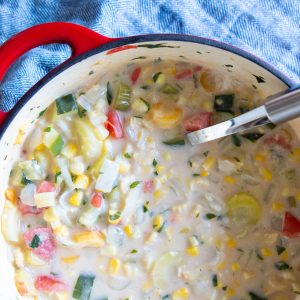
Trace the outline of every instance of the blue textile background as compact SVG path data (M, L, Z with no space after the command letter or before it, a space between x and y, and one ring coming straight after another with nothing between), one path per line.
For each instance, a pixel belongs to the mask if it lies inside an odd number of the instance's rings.
M138 0L18 0L0 0L0 45L13 35L35 24L52 21L66 21L81 24L110 37L119 37L131 35L153 33L174 33L191 34L216 39L237 46L254 54L273 65L296 82L300 82L300 0ZM35 49L23 56L14 66L0 86L0 109L8 109L39 79L56 65L66 59L70 53L68 47L61 45L51 45Z

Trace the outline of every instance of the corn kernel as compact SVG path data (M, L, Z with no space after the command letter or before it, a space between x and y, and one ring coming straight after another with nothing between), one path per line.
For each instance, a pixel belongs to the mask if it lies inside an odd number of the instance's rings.
M148 136L146 139L146 141L149 145L150 144L154 143L154 140L152 136Z
M19 129L19 131L14 143L15 144L21 144L23 142L24 138L24 136L25 132L21 129Z
M245 271L244 270L243 275L244 279L248 280L249 279L253 278L255 274L253 272Z
M55 300L67 300L68 298L68 293L66 292L55 292L54 296L53 294L54 298L51 299ZM38 299L33 299L35 300L39 299L37 298Z
M265 156L260 154L256 154L255 156L255 160L259 162L263 162L267 159L266 158Z
M180 231L181 234L186 234L190 232L190 228L188 227L183 227Z
M156 215L153 220L153 228L157 231L159 231L161 228L163 224L163 217L160 215Z
M143 283L143 289L144 291L148 291L152 286L152 285L151 281L147 281Z
M216 161L215 157L211 156L208 156L205 160L202 166L206 171L210 171L214 166Z
M237 264L236 262L232 264L231 267L232 271L234 272L238 272L240 270L240 266L238 262Z
M233 239L229 239L226 244L228 244L226 245L230 248L235 248L237 246L237 242Z
M175 300L179 300L188 299L189 297L189 290L186 288L181 288L176 291L172 293L172 299Z
M121 261L115 258L111 258L109 261L109 271L110 275L114 275L118 273L120 268L121 263L119 262Z
M14 204L18 203L17 202L17 197L16 190L11 188L7 188L9 189L6 189L5 194L6 199L10 201Z
M291 155L291 157L298 161L300 160L300 148L295 148L297 149L294 149Z
M81 256L77 255L71 255L73 256L61 257L61 261L66 264L72 264L76 262L79 258Z
M90 182L90 178L86 175L83 174L81 175L76 176L74 183L75 187L75 188L80 189L87 189L89 186Z
M261 250L261 254L266 257L269 256L271 256L273 254L271 250L267 248L262 248Z
M272 205L271 210L274 212L280 212L284 209L284 205L282 203L278 202L273 202Z
M77 147L76 145L72 143L67 143L69 144L66 144L64 148L63 148L61 153L65 156L65 157L70 158L74 157L77 153Z
M300 193L299 191L296 195L296 200L300 202Z
M235 184L236 183L236 179L234 177L230 176L224 176L224 181L230 184Z
M70 196L69 201L69 203L74 206L76 207L80 206L81 203L83 199L84 195L82 191L76 191Z
M29 265L30 266L41 266L46 264L46 262L45 261L41 259L31 251L27 249L26 249L24 253L25 264Z
M222 247L222 241L219 239L215 239L214 244L215 242L215 248L216 246L217 250L220 250Z
M186 248L186 253L191 256L198 256L199 252L199 250L197 246L191 246Z
M158 200L162 195L163 194L161 190L156 190L153 194L155 200Z
M260 170L262 176L265 181L271 181L273 178L272 172L270 172L266 167L265 169L264 167L260 169Z
M177 71L175 66L167 68L165 70L166 75L167 74L174 75L178 72Z
M47 149L45 145L42 143L43 144L38 144L40 145L36 146L35 150L38 151L45 151L43 150Z
M290 191L289 187L284 187L281 192L281 194L283 197L287 197L290 196Z
M59 221L59 218L55 213L52 207L48 207L50 208L45 209L43 215L44 220L49 223L55 222Z
M146 243L148 244L152 244L152 242L154 242L158 235L159 234L155 231L152 231L148 238L147 237Z
M131 237L133 233L133 230L132 225L129 224L129 225L124 226L124 231L128 237Z
M163 155L164 160L169 161L171 160L171 156L169 152L165 152Z
M207 177L209 174L209 172L205 170L204 170L200 172L200 175L203 177Z
M95 231L84 231L76 233L72 236L72 238L76 243L80 244L85 247L101 247L103 246L105 241L105 237L103 234L103 233Z
M164 171L165 167L159 164L156 166L156 170L158 173L162 173L160 172Z
M212 102L210 101L204 101L203 103L202 101L202 106L203 110L207 111L211 111L212 109Z
M226 295L229 297L233 297L235 294L235 290L234 289L229 287L226 292Z
M223 262L221 262L216 265L217 271L220 271L224 269L225 267L225 263Z
M68 227L62 224L61 224L57 226L53 226L53 224L51 224L51 225L53 229L54 234L60 237L64 237L68 236L69 232Z

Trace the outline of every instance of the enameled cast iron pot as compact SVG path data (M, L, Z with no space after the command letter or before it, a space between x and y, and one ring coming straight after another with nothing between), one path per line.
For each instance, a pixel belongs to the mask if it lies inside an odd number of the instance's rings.
M20 152L20 146L14 142L21 128L26 133L30 131L39 113L60 96L97 81L105 73L115 66L125 64L136 58L147 60L152 60L159 57L163 59L185 60L191 62L208 65L221 69L225 69L233 75L254 86L260 91L262 96L267 96L286 89L295 85L291 80L271 66L252 55L235 47L213 40L194 36L165 34L157 34L145 35L122 38L108 38L84 27L69 23L58 22L38 25L28 29L14 36L0 47L0 82L10 66L23 54L31 49L41 45L56 43L68 44L72 50L71 58L53 70L36 84L24 95L9 113L0 112L0 217L5 200L4 192L8 182L10 171L14 162L18 157ZM12 265L10 252L0 233L0 299L21 299L16 290L13 279L14 270Z

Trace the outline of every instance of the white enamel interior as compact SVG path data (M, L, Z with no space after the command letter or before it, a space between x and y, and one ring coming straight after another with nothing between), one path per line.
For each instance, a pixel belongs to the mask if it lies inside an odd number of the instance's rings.
M175 46L180 48L160 48L150 49L142 47L119 52L112 55L106 55L106 52L96 54L75 64L58 75L36 93L26 104L11 123L4 134L0 142L0 157L1 161L0 170L1 177L0 184L0 216L2 211L4 202L4 192L7 185L10 171L14 161L18 158L21 146L13 144L20 128L27 133L29 132L34 125L34 121L40 112L53 102L55 98L84 86L89 85L100 79L102 74L109 72L111 68L120 65L129 63L131 59L141 56L146 56L146 60L160 57L164 59L186 60L201 65L210 65L221 68L225 68L225 65L233 65L233 68L227 68L233 72L228 74L236 75L250 84L255 84L261 92L262 96L267 96L286 89L287 85L268 71L256 64L240 56L224 50L210 46L190 42L168 41L157 41L153 42L146 42L146 44L166 43L166 45ZM5 243L0 233L0 299L21 299L16 290L13 279L13 271L12 260L9 247ZM266 82L259 84L252 74L256 74L265 78ZM91 70L95 71L92 75L88 75Z

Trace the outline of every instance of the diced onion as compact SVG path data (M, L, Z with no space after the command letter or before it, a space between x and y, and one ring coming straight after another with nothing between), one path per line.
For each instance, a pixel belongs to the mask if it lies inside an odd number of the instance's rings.
M105 193L107 193L111 192L113 188L118 175L119 166L116 162L106 159L103 163L103 164L100 170L100 173L96 182L95 186L96 190L101 191Z
M21 202L25 204L30 206L34 206L36 205L35 203L34 196L36 192L36 186L33 184L28 184L21 190L20 197Z
M47 192L43 193L36 193L34 196L35 203L37 207L37 208L50 207L55 205L55 200L56 192Z
M73 190L75 187L72 180L70 173L68 169L68 164L66 159L61 157L59 157L58 159L57 157L57 162L60 168L61 172L61 174L66 184L69 188Z

